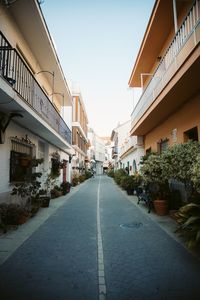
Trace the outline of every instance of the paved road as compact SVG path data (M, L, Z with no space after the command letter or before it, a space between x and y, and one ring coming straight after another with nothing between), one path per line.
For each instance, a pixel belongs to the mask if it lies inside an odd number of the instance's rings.
M104 176L93 178L86 182L71 196L66 198L66 202L59 208L0 266L0 300L81 300L94 300L99 299L116 300L194 300L199 299L200 291L200 262L188 252L177 242L173 239L145 214L129 201L109 177Z

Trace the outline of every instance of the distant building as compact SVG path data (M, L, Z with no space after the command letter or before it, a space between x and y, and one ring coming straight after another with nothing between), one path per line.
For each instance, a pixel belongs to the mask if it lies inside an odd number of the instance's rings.
M84 103L82 97L82 95L78 86L73 86L72 91L72 103L73 101L72 112L73 116L72 117L72 145L74 149L74 153L72 159L72 168L73 172L80 173L84 172L86 167L87 151L88 144L87 133L87 128L88 120L86 111Z
M88 155L90 163L90 169L94 170L97 175L103 174L103 164L105 160L105 149L104 140L96 134L92 128L89 128L88 131L88 137L90 145L88 152Z
M114 165L112 157L112 147L111 138L109 137L101 137L101 138L104 142L105 155L105 159L103 163L103 172L106 173L106 172L114 167Z
M114 160L114 169L118 169L122 168L126 170L128 174L132 174L140 170L140 162L141 158L144 154L143 141L142 137L133 136L130 136L130 128L131 124L130 120L122 124L119 124L112 132L111 139L113 143L113 146L112 157Z

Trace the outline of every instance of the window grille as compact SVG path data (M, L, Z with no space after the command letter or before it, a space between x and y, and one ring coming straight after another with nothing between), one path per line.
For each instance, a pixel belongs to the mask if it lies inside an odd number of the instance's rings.
M16 137L12 137L11 140L10 164L10 182L21 182L25 180L31 176L32 172L32 168L30 164L29 163L26 165L22 164L22 160L24 156L24 155L30 157L30 158L35 157L35 145L31 143L31 142L26 135L25 140L24 138L20 139Z
M35 145L30 142L29 140L25 139L20 139L16 137L12 137L11 140L11 150L16 152L26 154L31 156L31 157L35 156Z

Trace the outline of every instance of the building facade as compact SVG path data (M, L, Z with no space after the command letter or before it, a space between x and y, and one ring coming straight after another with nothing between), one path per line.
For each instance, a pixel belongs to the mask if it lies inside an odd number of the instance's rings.
M119 157L120 167L127 170L129 174L129 175L133 175L133 174L138 172L140 168L140 163L142 156L144 156L143 138L142 137L132 136L129 135L128 138L125 139L123 144L122 145L120 150Z
M72 110L72 143L74 150L74 154L72 158L72 169L77 172L80 173L84 171L86 167L87 157L88 140L87 137L87 128L88 120L86 111L82 97L79 87L74 87L72 91L72 99L73 103Z
M122 124L119 124L112 132L111 139L113 142L113 153L114 165L114 169L118 169L122 168L126 170L129 175L131 175L138 171L140 167L140 161L142 156L144 155L143 138L141 137L134 136L130 136L131 122L130 120Z
M69 162L72 149L71 144L71 132L70 128L71 124L64 120L61 114L63 107L72 107L71 95L44 18L37 0L21 1L11 1L10 6L8 1L1 1L0 6L0 120L0 169L1 173L0 192L3 197L9 193L15 183L21 181L25 180L26 174L31 173L30 166L22 165L22 158L25 156L29 158L43 158L43 163L38 167L43 174L48 174L53 167L55 154L58 159L62 162L63 167L57 180L61 182L69 179Z
M191 140L199 140L200 132L200 88L198 75L200 70L200 1L158 0L155 3L143 40L129 81L129 86L133 88L141 87L143 90L142 94L132 113L131 120L131 135L143 136L145 149L146 152L153 151L161 152L167 147L177 143L181 143Z
M92 128L88 128L88 137L90 145L89 149L88 150L88 156L90 164L90 169L94 171L97 175L99 175L103 174L103 166L105 159L105 144L103 139L96 134Z

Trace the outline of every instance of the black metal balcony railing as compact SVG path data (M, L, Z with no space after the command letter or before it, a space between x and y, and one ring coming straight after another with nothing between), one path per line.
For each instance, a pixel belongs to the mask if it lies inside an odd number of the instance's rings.
M40 86L36 79L34 77L26 64L15 49L12 48L12 47L2 33L0 31L0 75L6 79L13 88L33 110L41 117L65 140L71 145L71 131L60 115L57 111L52 103Z

